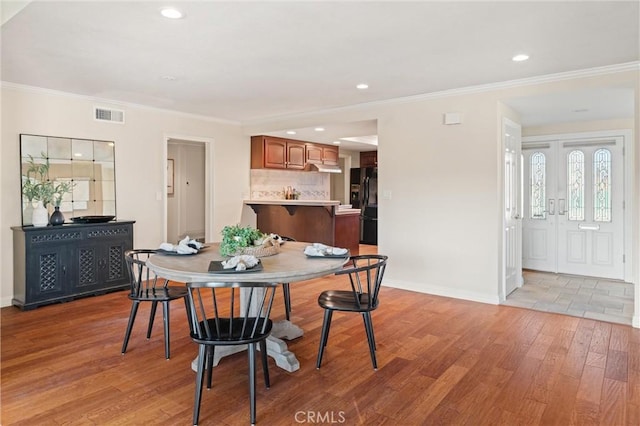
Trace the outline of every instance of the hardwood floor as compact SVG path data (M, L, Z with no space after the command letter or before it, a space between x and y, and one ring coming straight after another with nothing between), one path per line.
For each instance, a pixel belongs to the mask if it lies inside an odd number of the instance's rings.
M640 331L627 326L512 307L488 305L382 287L380 308L373 313L379 370L372 371L362 318L352 314L335 315L321 370L314 369L323 315L315 300L322 289L342 287L338 277L331 277L292 284L292 320L303 328L306 335L288 344L301 363L299 372L285 373L270 359L271 389L265 389L258 373L257 420L262 425L328 424L365 425L419 425L423 424L516 425L636 425L640 424ZM145 340L145 323L150 307L141 306L126 355L119 353L130 307L125 291L24 311L11 307L1 309L1 424L6 425L114 424L123 425L141 424L182 425L191 423L195 375L189 367L198 347L189 339L184 306L173 302L171 313L171 360L164 359L161 314L159 309L152 339ZM242 353L223 360L214 372L212 390L204 393L200 418L201 425L236 425L249 423L246 354ZM279 296L273 318L284 318L284 306Z

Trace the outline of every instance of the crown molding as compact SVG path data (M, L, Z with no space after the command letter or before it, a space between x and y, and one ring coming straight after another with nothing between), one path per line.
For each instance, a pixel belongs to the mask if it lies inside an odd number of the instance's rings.
M3 81L0 81L0 87L10 89L26 92L82 100L98 104L103 107L107 105L122 108L130 108L178 115L187 118L195 119L223 124L239 126L242 124L238 121L230 120L180 111L155 107L139 104L125 102L109 99L77 94L32 86L25 85Z
M160 108L71 93L2 81L0 81L0 87L28 92L85 100L91 102L173 114L189 118L229 125L237 125L245 127L264 125L282 120L312 118L318 115L345 112L352 112L363 109L381 106L386 106L472 94L524 86L568 80L572 79L593 77L630 71L640 71L640 61L592 68L500 82L452 89L392 99L358 104L341 107L275 116L256 120L238 121L224 119L174 110Z
M487 84L464 87L386 100L377 101L321 110L312 111L296 114L283 115L257 120L242 122L242 125L247 127L264 125L282 120L312 118L318 115L345 112L352 112L362 109L383 106L387 106L458 96L532 85L599 76L631 71L640 71L640 60L626 63L565 72Z

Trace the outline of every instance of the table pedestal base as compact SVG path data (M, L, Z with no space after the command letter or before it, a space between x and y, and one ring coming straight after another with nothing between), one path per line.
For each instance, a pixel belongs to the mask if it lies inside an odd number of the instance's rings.
M299 327L287 320L274 322L271 334L267 339L267 354L275 360L277 366L289 372L297 371L301 366L294 354L288 350L287 344L282 339L291 340L303 336L303 330ZM242 351L247 349L247 345L239 345L235 346L216 346L213 364L216 367L222 358ZM197 363L198 359L197 357L191 362L191 367L193 371L197 371Z

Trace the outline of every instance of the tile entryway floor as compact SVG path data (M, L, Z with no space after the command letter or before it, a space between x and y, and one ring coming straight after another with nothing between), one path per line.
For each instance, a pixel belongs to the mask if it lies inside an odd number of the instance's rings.
M506 305L587 318L628 325L632 324L634 304L634 289L632 284L619 281L587 277L523 270L524 285L510 294L504 304Z

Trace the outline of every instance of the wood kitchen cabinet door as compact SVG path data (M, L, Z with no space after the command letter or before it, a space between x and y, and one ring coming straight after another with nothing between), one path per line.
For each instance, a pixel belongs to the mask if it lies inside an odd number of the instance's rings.
M338 165L339 159L339 150L337 146L332 146L326 145L328 146L323 146L322 151L322 156L323 164L328 165Z
M361 152L360 155L360 167L377 167L377 151L370 151L366 152Z
M287 148L287 144L285 140L265 138L264 141L264 168L286 168Z
M291 169L302 170L305 168L306 154L306 148L305 143L296 141L287 141L286 149L287 157L286 168Z
M307 163L322 164L323 158L323 150L322 146L316 144L308 143L306 145L306 159Z

